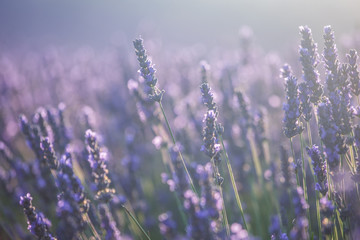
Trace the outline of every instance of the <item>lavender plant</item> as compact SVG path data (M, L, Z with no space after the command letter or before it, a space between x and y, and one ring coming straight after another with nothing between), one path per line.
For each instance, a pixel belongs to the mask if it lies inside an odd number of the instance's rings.
M198 47L171 51L158 51L162 46L155 41L152 49L161 70L158 75L141 39L133 41L138 66L121 51L96 52L89 48L71 53L56 48L50 53L32 51L30 64L27 58L10 56L11 52L3 52L0 63L0 239L55 239L50 229L61 239L242 239L357 239L360 235L359 186L360 166L359 155L360 143L359 110L355 97L359 95L358 55L355 50L344 52L340 41L336 41L333 29L328 26L324 28L325 48L321 59L310 28L304 25L300 30L301 40L297 57L289 56L288 62L295 63L300 56L298 67L293 63L294 74L287 64L281 69L283 82L278 78L281 56L260 49L250 29L245 28L241 31L239 51L208 51ZM212 67L210 79L209 64L201 61L201 73L198 68L199 59L208 59ZM304 154L305 148L308 154L309 164ZM305 125L308 135L302 135ZM140 79L135 75L139 67ZM281 99L286 99L282 110ZM284 143L290 139L290 147ZM35 212L32 196L37 207ZM282 87L285 80L285 93ZM294 170L298 180L296 184Z

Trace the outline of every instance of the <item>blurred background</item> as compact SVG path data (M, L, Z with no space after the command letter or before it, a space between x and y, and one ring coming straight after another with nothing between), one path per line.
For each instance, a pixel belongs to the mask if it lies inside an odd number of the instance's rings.
M344 33L350 34L360 28L360 1L354 0L320 0L314 1L292 0L260 0L256 1L232 0L200 0L196 1L186 0L179 1L169 0L138 1L120 0L97 1L91 0L65 1L32 0L24 1L0 0L0 46L4 49L17 49L21 46L28 46L42 48L48 45L72 46L89 45L98 48L110 45L119 45L125 40L131 48L131 40L140 35L144 37L159 38L165 46L174 45L187 46L197 44L203 44L210 47L219 46L226 48L231 48L238 45L238 31L241 26L246 25L252 28L259 44L265 49L283 52L289 47L298 42L298 26L307 25L313 30L315 41L321 42L323 25L332 25L338 37Z

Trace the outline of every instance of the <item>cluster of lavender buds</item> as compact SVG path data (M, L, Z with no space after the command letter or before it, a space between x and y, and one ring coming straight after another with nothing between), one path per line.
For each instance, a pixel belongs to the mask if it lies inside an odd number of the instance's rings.
M309 122L312 116L312 109L310 99L310 92L308 87L306 83L304 82L303 82L298 85L299 90L299 96L300 104L302 115L305 121Z
M291 69L289 65L284 65L281 71L282 78L285 80L286 102L283 106L283 110L285 111L285 115L283 121L284 125L283 130L284 128L284 133L286 137L291 138L298 134L299 134L303 131L303 127L301 125L299 121L299 117L301 116L300 105L299 95L297 82L297 78L292 75Z
M339 62L337 58L338 58L337 50L335 42L334 32L331 27L330 25L324 27L324 46L325 44L324 52L323 57L324 55L325 66L328 72L329 72L328 76L332 75L334 83L333 81L334 86L337 86L336 78L338 77Z
M101 202L109 202L116 191L110 187L111 180L108 176L108 170L106 164L107 159L106 158L106 153L102 152L98 142L96 133L89 129L88 129L85 134L86 141L88 154L88 160L91 166L93 182L95 183L96 187L96 193L95 198Z
M307 26L301 26L300 29L301 38L301 42L299 51L300 55L300 61L302 66L303 74L303 78L306 84L306 88L302 87L304 90L307 89L311 103L318 104L324 91L322 86L320 82L319 74L316 68L319 63L318 59L317 46L312 36L311 29ZM302 92L305 94L305 91Z
M309 94L310 100L312 103L317 104L320 102L323 92L323 88L320 82L319 75L317 70L318 60L317 45L314 41L312 35L311 29L307 26L300 26L300 33L302 37L299 51L300 55L300 61L302 66L303 74L303 78L306 84L306 88L305 86L300 88L301 95L304 95L305 93ZM304 114L308 112L304 111ZM309 106L306 104L307 108Z
M356 50L352 49L351 49L347 55L349 66L349 77L351 89L351 91L355 96L359 96L360 92L360 80L358 68L357 63L358 55Z
M338 172L339 168L340 160L339 154L345 153L347 149L343 138L340 133L340 131L334 120L331 106L329 101L326 99L321 103L320 103L318 108L319 124L319 134L324 145L324 149L326 156L327 162L329 166L331 172Z
M55 240L57 239L50 234L49 229L51 225L50 221L46 218L44 216L42 213L38 213L35 211L35 207L33 207L32 203L32 199L31 195L28 193L24 196L20 197L20 204L23 208L26 216L28 220L28 230L33 234L37 236L39 240Z
M155 77L155 73L156 71L151 61L148 57L146 53L146 51L143 45L143 40L140 38L135 40L134 39L133 43L139 64L140 64L140 71L139 69L140 74L144 79L147 86L151 88L151 93L149 94L149 98L157 102L161 102L163 94L164 94L164 90L159 90L157 87L157 78Z
M350 83L348 79L348 68L346 64L340 65L338 58L337 49L336 47L334 33L330 25L324 28L324 41L325 39L324 57L326 72L326 80L327 86L329 93L329 100L331 104L333 113L333 117L337 125L340 129L342 134L346 135L351 132L351 121L353 110L350 106L351 97L350 92Z
M30 149L32 149L35 154L37 158L37 159L41 159L42 155L42 151L40 147L40 141L41 143L40 137L41 139L38 128L35 126L30 125L30 124L27 119L24 115L20 115L20 127L22 132L25 136L27 141L27 143Z
M202 61L201 64L202 82L200 86L201 93L202 97L202 101L205 106L206 106L208 110L213 110L217 117L218 113L218 110L215 102L214 101L214 97L210 86L208 82L207 73L210 67L209 66L205 61Z
M213 110L209 110L205 115L203 121L205 124L203 131L203 139L204 145L203 145L201 150L205 152L214 162L216 166L219 165L221 159L220 158L220 153L221 151L220 144L217 143L216 132L216 122L217 118L216 115Z
M313 168L317 179L317 183L316 183L315 188L318 192L319 191L324 197L328 191L328 185L326 173L327 173L326 168L326 163L323 159L321 155L321 153L318 146L314 145L311 148L307 147L307 152L312 161Z
M72 239L78 235L85 227L85 222L83 218L83 213L79 203L81 200L79 194L75 193L77 185L72 182L72 176L70 176L65 172L62 171L58 174L57 179L57 183L60 193L58 196L57 211L57 215L61 220L59 224L58 231L58 235L60 239Z
M84 188L80 181L80 180L75 174L73 170L72 159L71 153L69 152L65 152L60 161L59 174L63 174L68 176L66 177L70 180L71 190L73 194L74 198L79 205L82 213L86 213L88 211L89 207L89 201L86 197L84 192Z
M48 137L46 137L41 140L41 147L43 155L43 161L47 164L48 164L50 168L55 170L57 169L59 164L54 150L52 145Z

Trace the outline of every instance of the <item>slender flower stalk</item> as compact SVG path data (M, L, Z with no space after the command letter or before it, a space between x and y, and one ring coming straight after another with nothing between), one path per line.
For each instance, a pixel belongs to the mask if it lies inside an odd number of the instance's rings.
M207 71L210 69L206 62L202 61L201 63L202 83L200 86L203 104L207 107L207 112L204 117L205 126L203 130L203 137L204 144L201 149L210 157L212 162L213 162L214 174L216 182L219 187L220 194L223 202L224 203L221 184L223 183L223 179L219 172L219 165L221 160L220 153L223 152L226 160L234 193L235 193L236 201L240 211L245 229L247 230L247 227L243 211L242 206L236 185L235 180L227 153L225 147L222 137L224 130L221 124L217 122L217 118L219 114L218 109L216 105L212 91L207 79ZM227 233L229 236L230 232L225 205L224 204L223 211L223 218ZM220 144L217 143L220 142L222 147L223 151L221 151Z
M157 87L157 79L155 76L156 71L151 61L148 57L141 38L133 40L133 42L138 61L140 65L140 71L139 69L140 75L144 78L146 85L151 89L149 96L150 99L156 102L158 102L167 127L172 139L173 144L176 145L176 141L168 120L165 113L164 108L161 102L163 96L165 91L161 90ZM192 179L188 170L184 158L179 150L179 155L184 167L186 173L189 179L190 184L195 193L197 192Z

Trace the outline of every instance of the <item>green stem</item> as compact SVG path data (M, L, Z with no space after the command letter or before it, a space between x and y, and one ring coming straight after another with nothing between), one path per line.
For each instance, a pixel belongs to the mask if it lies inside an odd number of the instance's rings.
M218 177L220 177L219 169L217 165L216 165L214 160L213 157L210 160L211 163L214 170L214 178L216 179L216 183L219 188L220 193L223 205L222 213L222 217L223 225L224 226L226 230L227 236L230 236L230 230L228 221L227 216L226 210L225 203L223 196L222 186L220 184L217 180Z
M244 229L247 230L249 230L248 229L244 215L243 209L237 189L235 180L232 169L224 143L221 135L219 135L219 139L221 143L226 161L232 185L236 200L236 202L239 208L242 220L244 224Z
M90 219L88 215L88 213L86 213L85 216L86 221L88 224L93 234L97 240L101 240L101 239L95 228Z
M123 205L124 206L122 206L125 211L135 223L141 231L146 237L148 240L152 240L151 239L150 237L142 227L140 224L129 210Z
M307 189L306 180L306 175L305 162L303 150L304 146L303 142L302 133L300 133L300 137L301 153L302 166L303 184L303 188L305 201L308 203L309 202ZM311 220L310 216L309 209L307 209L307 216L309 220L309 232L311 235Z
M178 152L184 168L189 180L191 186L193 191L198 195L198 192L197 192L190 174L188 170L185 162L180 150ZM164 118L167 126L168 130L170 133L172 140L172 141L175 146L176 142L176 141L173 133L169 123L166 115L162 104L160 100L159 102L158 102L162 112Z

